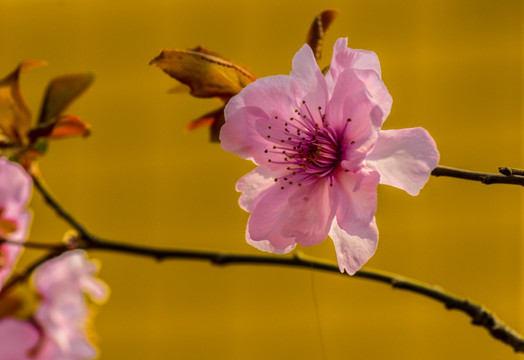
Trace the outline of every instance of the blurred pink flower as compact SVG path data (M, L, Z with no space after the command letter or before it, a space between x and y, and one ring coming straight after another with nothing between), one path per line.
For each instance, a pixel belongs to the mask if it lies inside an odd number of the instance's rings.
M17 242L25 242L27 237L31 218L31 214L26 208L30 198L32 185L32 181L30 177L20 165L9 161L5 158L1 156L0 161L0 238ZM21 246L4 242L0 244L0 289L11 272L22 250Z
M290 252L297 245L311 246L320 243L329 235L334 243L340 270L353 274L374 254L378 240L378 231L375 220L377 189L378 183L394 186L416 196L438 163L439 155L433 140L426 130L419 128L392 130L380 130L390 111L392 99L381 79L380 65L377 56L372 52L347 48L347 39L337 39L329 72L324 76L318 67L310 46L304 45L295 56L290 76L279 75L256 80L229 101L225 110L226 122L220 134L223 149L253 161L259 166L238 181L236 189L242 193L238 204L251 213L246 232L247 242L261 250L276 253Z
M89 260L83 250L73 250L43 264L35 270L34 277L35 288L41 297L41 301L31 322L10 318L0 319L0 360L15 359L54 360L72 360L91 359L97 357L97 352L90 342L87 335L87 326L89 311L84 294L89 295L95 302L102 302L107 298L108 292L107 286L94 276L98 269L97 263Z

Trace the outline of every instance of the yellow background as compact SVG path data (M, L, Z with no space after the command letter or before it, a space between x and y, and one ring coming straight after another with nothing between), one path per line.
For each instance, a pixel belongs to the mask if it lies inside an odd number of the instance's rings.
M496 172L498 166L522 166L522 1L516 0L486 1L366 1L317 1L247 0L214 1L0 0L0 72L7 74L23 59L47 59L49 66L22 74L22 86L33 113L37 113L45 86L53 76L90 70L97 72L96 84L69 110L92 124L91 138L54 142L40 166L51 188L64 205L93 232L106 238L154 246L259 253L243 241L248 214L239 209L234 184L253 165L209 142L206 130L184 134L185 123L218 106L218 102L165 93L176 83L148 62L164 48L188 48L201 44L247 66L259 77L290 72L292 55L300 48L313 17L325 8L339 8L341 13L326 37L323 65L329 62L332 44L338 37L349 36L351 47L375 50L381 61L384 80L395 102L385 128L424 126L434 137L441 153L441 164L475 170ZM511 348L491 338L485 330L471 326L467 317L428 299L370 281L310 271L256 266L214 267L206 263L183 261L157 261L120 254L91 252L102 264L101 276L113 289L108 303L100 309L94 323L102 359L514 359ZM396 189L380 186L377 218L381 234L378 250L368 265L434 283L487 306L518 331L524 332L522 248L522 189L515 186L490 186L447 178L432 178L417 198ZM35 213L31 241L58 242L68 227L34 194L32 206ZM309 254L335 260L330 239L318 246L303 250ZM26 250L23 264L40 253Z

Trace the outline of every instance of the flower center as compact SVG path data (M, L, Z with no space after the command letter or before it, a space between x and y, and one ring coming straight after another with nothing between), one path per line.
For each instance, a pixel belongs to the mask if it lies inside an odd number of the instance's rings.
M278 126L267 126L268 133L266 137L273 145L264 151L268 156L268 162L285 166L285 175L275 178L275 182L282 182L281 189L294 184L298 186L317 181L321 178L329 177L331 186L334 171L340 164L342 152L342 134L338 134L329 124L329 120L320 105L317 110L314 114L304 100L300 111L295 108L295 114L282 124L277 115L273 118L279 121Z

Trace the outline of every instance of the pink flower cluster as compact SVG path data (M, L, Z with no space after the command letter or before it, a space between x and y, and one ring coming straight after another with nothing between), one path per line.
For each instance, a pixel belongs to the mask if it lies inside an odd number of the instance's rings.
M310 46L304 45L294 57L290 76L281 75L258 79L246 87L228 102L225 111L226 122L221 131L220 138L223 148L255 162L259 166L237 182L237 190L242 192L239 203L242 208L251 213L246 232L247 242L261 250L276 253L290 252L297 245L311 246L320 243L329 235L334 243L340 270L353 274L374 254L378 240L378 231L375 220L378 183L387 184L404 190L412 195L416 195L429 178L431 171L438 165L439 155L435 143L424 128L412 128L396 130L381 130L382 125L391 110L392 99L382 81L379 60L373 52L347 48L347 39L337 39L329 71L324 77L318 66Z
M90 343L86 334L87 322L89 313L85 298L85 294L89 295L95 302L101 302L105 300L108 294L107 286L94 276L98 269L97 263L89 260L84 250L75 250L66 253L41 265L34 273L34 284L41 300L32 320L26 321L13 318L0 319L0 360L72 360L91 359L97 356L97 351Z
M31 219L31 213L26 209L31 195L32 181L30 177L20 165L11 162L1 156L0 161L0 238L15 242L25 242L27 238ZM3 241L0 245L0 291L5 281L10 274L22 250L21 245L11 244Z

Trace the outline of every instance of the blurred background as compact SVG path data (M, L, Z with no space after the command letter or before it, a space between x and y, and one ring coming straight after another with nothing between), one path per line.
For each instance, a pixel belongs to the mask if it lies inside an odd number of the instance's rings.
M164 48L186 49L200 44L250 68L259 77L290 72L292 55L301 47L313 17L326 8L338 8L341 13L327 34L322 65L328 65L335 39L348 36L351 47L375 51L381 60L383 79L394 99L393 108L384 128L425 127L438 143L442 165L495 173L498 166L524 167L522 143L523 57L523 3L515 0L487 1L392 1L388 0L316 1L208 1L0 0L0 73L7 74L23 59L45 59L49 65L23 74L21 84L34 115L38 113L46 83L54 76L91 70L96 73L95 85L68 110L92 124L93 134L88 138L52 142L48 156L40 162L41 169L56 197L96 235L130 243L186 249L207 249L258 254L243 240L248 215L238 207L234 185L253 165L209 142L207 129L184 133L187 122L218 106L219 102L166 93L177 83L148 62ZM109 301L99 309L93 323L101 359L514 359L512 348L492 339L484 329L472 326L464 314L448 310L432 300L370 281L305 270L255 266L215 267L203 262L154 260L113 253L91 252L102 264L100 276L112 289ZM432 178L417 198L396 189L380 185L377 220L381 234L378 251L367 265L439 285L452 292L485 305L520 333L524 332L522 189L516 186L486 185L449 178ZM58 242L68 228L34 193L32 204L34 215L32 241ZM317 257L335 260L333 245L329 239L317 247L299 249ZM28 249L21 265L41 254Z

